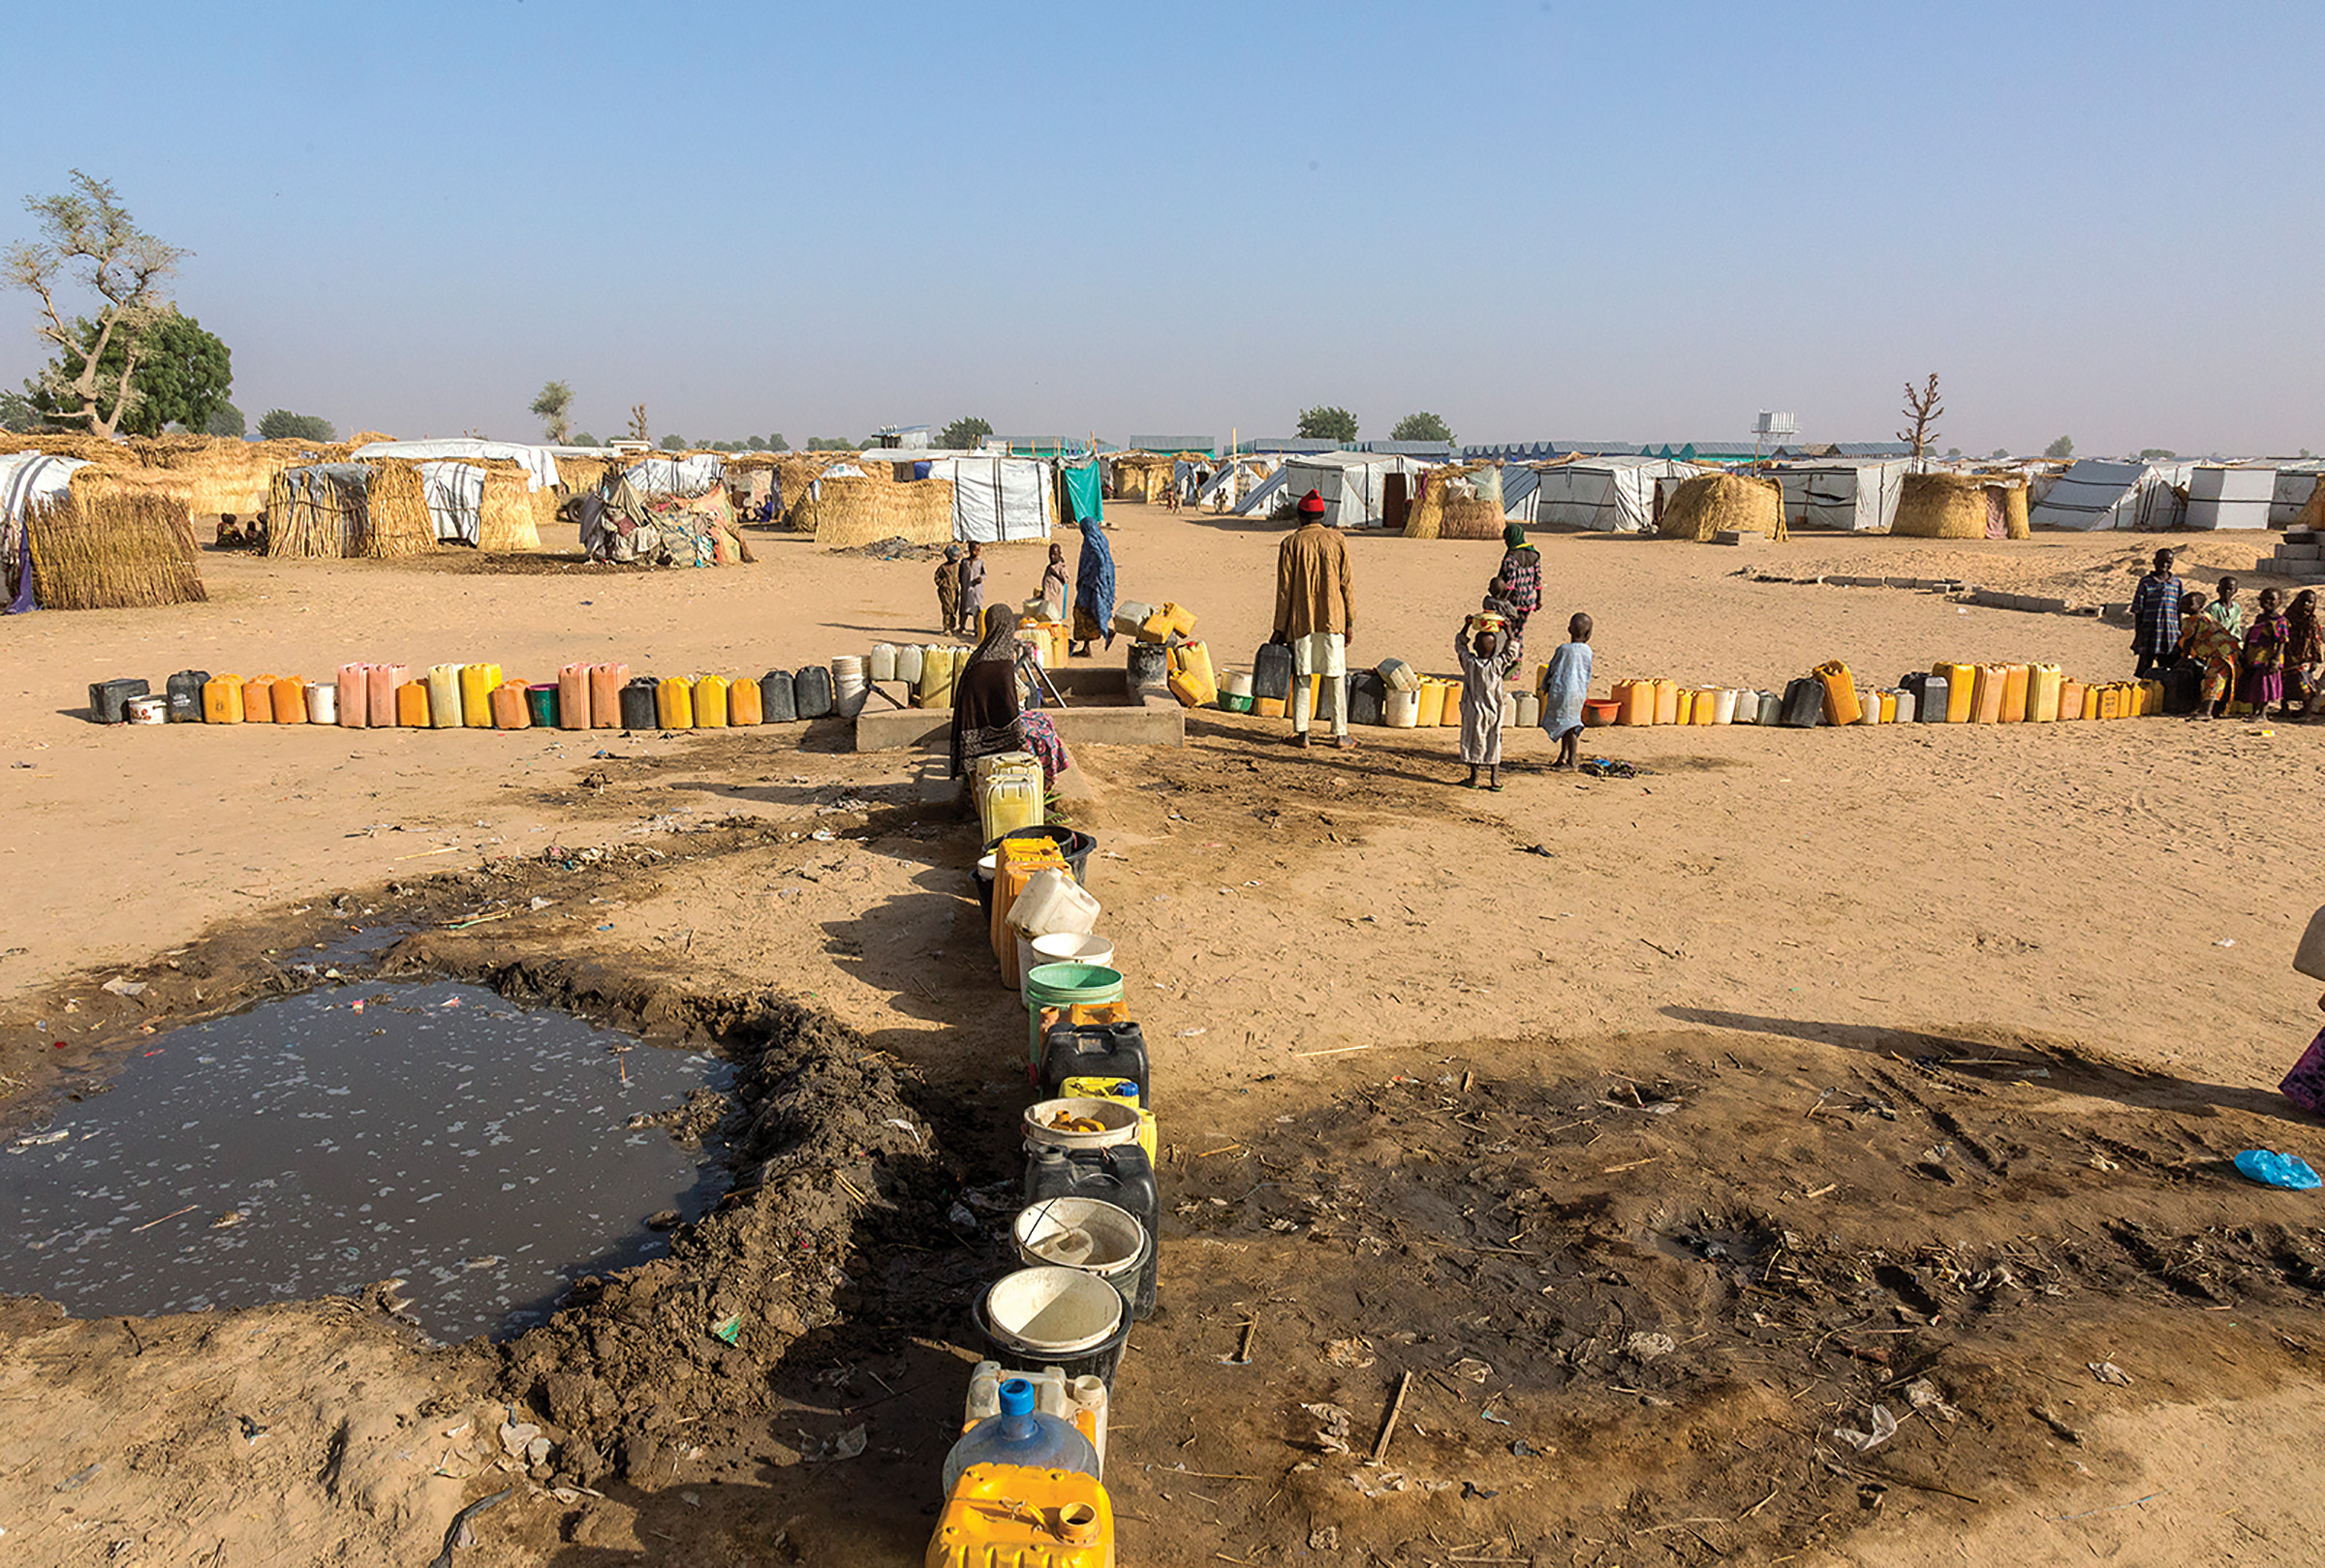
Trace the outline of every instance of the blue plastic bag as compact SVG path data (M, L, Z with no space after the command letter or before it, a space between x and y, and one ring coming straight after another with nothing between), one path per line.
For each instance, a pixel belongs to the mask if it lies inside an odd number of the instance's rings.
M2282 1154L2273 1151L2253 1149L2241 1152L2234 1157L2234 1164L2242 1175L2258 1184L2290 1190L2310 1190L2325 1184L2315 1171L2299 1156Z

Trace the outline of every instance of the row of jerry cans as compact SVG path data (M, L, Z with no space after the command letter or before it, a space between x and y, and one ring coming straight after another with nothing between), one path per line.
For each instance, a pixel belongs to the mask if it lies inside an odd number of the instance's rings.
M341 727L683 729L748 726L822 717L833 710L833 688L827 668L769 672L759 680L716 676L630 678L625 664L568 665L554 684L506 680L497 663L434 664L416 680L406 665L344 664L333 683L309 683L304 678L183 672L170 678L169 717L216 723L331 723ZM181 688L200 692L199 708L182 696Z
M2057 664L1975 664L1940 663L1926 680L1933 686L1942 683L1945 689L1944 718L1949 723L2043 723L2141 717L2163 712L2165 692L2161 682L2151 680L2086 684L2064 676Z
M1113 1515L1103 1477L1111 1376L1056 1365L1034 1367L988 1359L975 1367L965 1403L961 1435L947 1456L942 1479L945 1502L923 1560L932 1568L994 1568L998 1563L1046 1568L1112 1568L1116 1561ZM1137 1278L1117 1280L1127 1315L1144 1317L1154 1309L1160 1214L1147 1090L1149 1061L1139 1025L1123 1021L1093 1026L1063 1022L1047 1031L1039 1075L1043 1099L1103 1095L1128 1097L1141 1110L1141 1139L1100 1148L1029 1148L1022 1200L1030 1209L1059 1199L1082 1199L1119 1211L1146 1234L1145 1261Z

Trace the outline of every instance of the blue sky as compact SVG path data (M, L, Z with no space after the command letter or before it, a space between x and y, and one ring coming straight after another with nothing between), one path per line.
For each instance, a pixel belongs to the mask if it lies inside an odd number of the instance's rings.
M1348 406L1371 436L1426 408L1472 441L1733 439L1762 407L1795 410L1808 439L1888 438L1906 379L1939 372L1949 409L1940 446L2033 449L2067 432L2082 451L2325 449L2325 8L2303 5L1217 4L820 7L472 0L469 4L47 7L12 19L12 129L0 147L0 197L58 191L74 167L110 178L146 228L192 250L176 297L233 349L238 405L320 413L346 430L531 435L525 405L550 376L574 385L578 425L607 435L643 400L657 435L808 438L978 413L1008 432L1284 434L1310 403ZM28 296L0 297L0 378L13 386L39 363ZM88 108L90 58L122 110ZM14 202L0 206L0 240L28 231Z

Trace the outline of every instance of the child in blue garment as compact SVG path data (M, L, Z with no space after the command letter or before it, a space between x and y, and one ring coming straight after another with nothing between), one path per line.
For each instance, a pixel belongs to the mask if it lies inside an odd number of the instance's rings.
M1466 787L1478 788L1480 768L1487 774L1486 788L1502 790L1498 776L1501 759L1502 721L1506 676L1516 668L1516 655L1505 647L1506 635L1500 622L1480 616L1466 624L1453 642L1463 674L1463 690L1460 701L1462 761L1470 765Z
M1561 745L1556 760L1550 765L1556 770L1571 770L1577 766L1583 704L1591 687L1595 656L1590 645L1595 624L1589 614L1577 613L1569 619L1569 640L1555 651L1546 670L1540 700L1540 727Z

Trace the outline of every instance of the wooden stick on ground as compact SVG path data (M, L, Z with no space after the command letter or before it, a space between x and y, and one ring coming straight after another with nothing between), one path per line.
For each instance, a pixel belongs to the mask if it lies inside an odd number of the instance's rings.
M1402 1374L1396 1393L1388 1408L1380 1433L1369 1458L1369 1463L1378 1464L1381 1462L1396 1428L1413 1374L1409 1370Z

